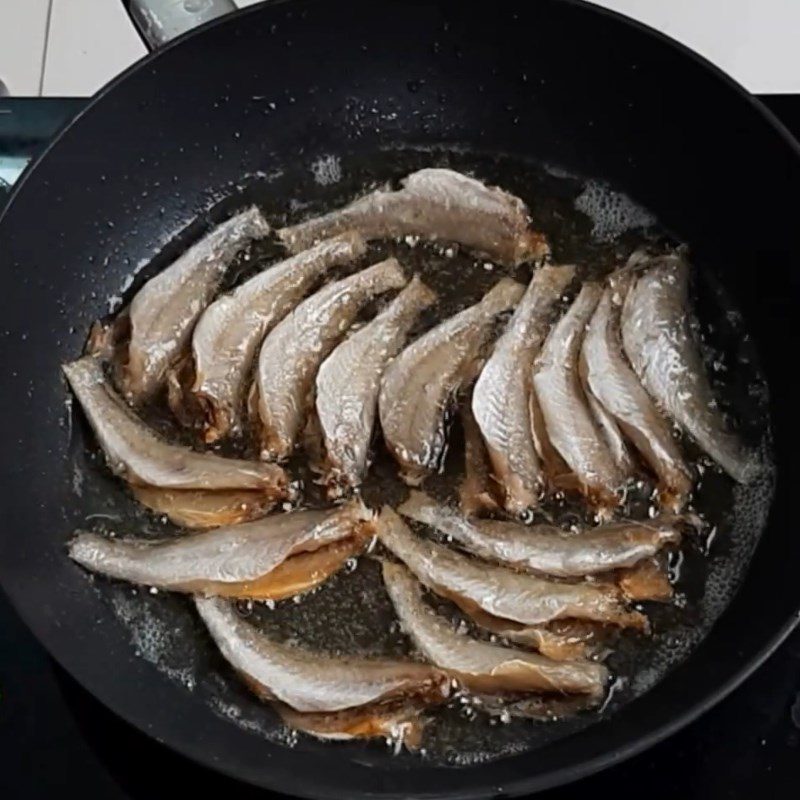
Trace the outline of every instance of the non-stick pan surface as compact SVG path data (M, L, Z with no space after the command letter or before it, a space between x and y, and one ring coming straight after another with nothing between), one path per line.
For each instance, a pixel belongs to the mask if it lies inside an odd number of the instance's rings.
M101 93L59 137L19 184L0 224L0 331L2 460L0 554L1 583L32 630L65 668L106 705L154 738L205 764L273 790L310 797L482 797L529 792L576 778L628 757L684 725L732 689L769 654L795 623L800 605L800 538L795 534L794 451L800 441L794 391L798 287L800 156L797 145L757 103L719 72L671 41L614 15L577 2L495 3L478 11L464 3L303 1L251 9L202 29L138 64ZM768 524L747 576L733 602L703 643L648 694L581 732L531 753L459 769L436 767L368 745L325 745L304 739L290 750L215 715L200 697L180 687L135 654L128 632L64 553L64 542L83 517L75 492L70 414L58 366L80 352L89 322L101 315L132 273L193 219L205 219L219 197L239 196L210 213L213 218L247 197L250 184L279 170L302 183L311 163L327 153L364 159L389 147L443 145L527 157L611 182L655 213L720 279L743 312L770 385L778 480Z

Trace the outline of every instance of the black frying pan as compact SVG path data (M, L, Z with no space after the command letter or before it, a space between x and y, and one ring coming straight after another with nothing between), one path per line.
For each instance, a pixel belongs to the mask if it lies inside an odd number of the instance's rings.
M3 526L0 535L0 579L23 618L58 661L99 699L138 728L200 762L264 787L310 797L481 797L528 792L571 780L628 757L683 726L729 692L766 658L798 620L800 540L794 529L794 449L799 441L795 394L800 175L800 149L775 120L742 89L697 56L639 25L579 2L495 3L476 12L468 4L300 0L251 9L199 30L137 65L111 84L67 127L19 183L0 223L0 333ZM611 182L653 211L726 286L745 315L770 385L778 480L767 527L737 596L701 645L646 695L584 730L531 753L461 769L430 766L412 757L395 758L374 744L325 745L304 739L292 750L270 742L212 712L200 687L189 693L135 654L127 632L84 575L64 556L64 541L86 513L72 483L75 447L58 366L80 352L89 323L101 314L128 274L192 219L201 220L173 245L173 251L236 204L309 181L307 163L326 152L363 161L397 145L455 145L528 157ZM266 184L256 175L283 169L287 183Z

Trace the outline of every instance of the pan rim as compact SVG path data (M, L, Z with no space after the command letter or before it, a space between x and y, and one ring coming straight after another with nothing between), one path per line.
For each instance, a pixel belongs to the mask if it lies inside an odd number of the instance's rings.
M737 669L735 674L715 690L671 720L620 748L534 777L512 779L501 788L504 795L515 796L540 791L580 779L642 752L688 725L736 689L766 661L800 622L800 607L786 623L776 631L764 646ZM800 145L773 113L736 81L702 56L658 31L615 11L599 7L583 0L548 0L613 19L656 39L711 73L725 85L734 91L780 135L796 157L800 158ZM0 219L1 226L7 212L31 176L69 129L128 77L190 39L218 26L233 24L246 15L264 13L267 4L248 7L208 23L174 40L160 50L149 54L131 66L100 90L75 117L63 126L41 154L27 168L15 185ZM293 792L298 797L333 799L342 796L338 790L318 787L311 793L303 788L303 779L294 778L291 786L273 786L237 773L225 763L209 763L191 742L157 740L161 743L197 763L239 780L245 779L259 786ZM81 686L119 717L149 735L146 721L133 719L116 711L111 699L106 698L71 669L48 646L46 635L10 592L5 592L16 612L45 648ZM472 800L489 796L491 789L484 787L467 790L447 790L426 792L419 797L445 797L457 800ZM352 790L349 795L355 799L404 798L406 794ZM297 0L278 0L269 6L291 5Z

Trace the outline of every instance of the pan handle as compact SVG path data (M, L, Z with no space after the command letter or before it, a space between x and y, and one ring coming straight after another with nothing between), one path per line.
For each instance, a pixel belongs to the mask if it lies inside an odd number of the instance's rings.
M126 5L130 15L148 49L154 51L172 39L199 25L236 10L236 6L233 0L127 0Z

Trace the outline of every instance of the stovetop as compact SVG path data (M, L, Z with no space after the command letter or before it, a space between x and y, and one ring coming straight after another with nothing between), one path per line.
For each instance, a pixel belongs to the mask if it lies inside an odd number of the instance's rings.
M232 800L265 799L280 800L280 796L249 788L185 760L117 718L74 682L39 646L0 592L0 797L10 800L37 800L70 790L89 800L157 800L174 797L176 790L188 796L217 796ZM729 697L679 734L621 765L573 785L538 795L545 800L565 800L579 795L653 800L739 798L758 796L779 800L796 799L800 782L800 632L799 628L754 676ZM1 180L13 180L21 167L44 146L57 128L81 108L84 100L0 100L0 207L6 193ZM800 139L800 96L772 96L762 99Z

